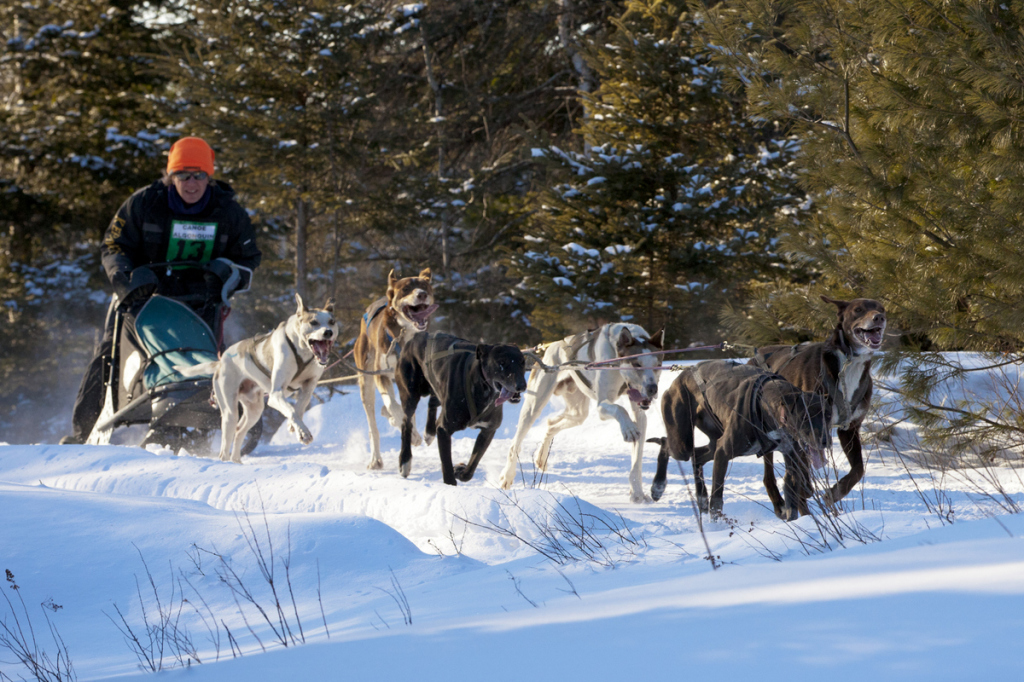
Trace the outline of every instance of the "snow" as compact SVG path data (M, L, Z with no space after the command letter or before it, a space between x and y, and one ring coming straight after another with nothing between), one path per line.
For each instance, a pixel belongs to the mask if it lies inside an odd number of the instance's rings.
M562 246L562 249L578 257L588 257L594 259L598 259L600 256L600 252L595 249L589 249L575 242L571 242Z
M518 419L518 406L506 404L504 422L472 481L452 488L442 484L435 446L415 448L411 476L397 475L398 433L380 419L385 470L370 472L365 417L355 391L311 408L306 421L317 440L302 447L283 429L238 465L156 447L0 445L0 555L20 590L0 582L23 619L17 597L24 597L41 647L54 651L39 604L49 599L63 608L47 614L63 638L80 680L148 680L117 627L119 610L136 632L143 632L140 591L151 622L157 614L152 585L165 605L178 604L203 664L163 674L162 680L216 681L318 679L385 679L401 674L427 680L603 680L634 676L717 676L723 679L929 680L1021 677L1024 660L1016 651L1024 629L1024 520L1004 508L1024 504L1023 479L1010 467L949 473L944 478L894 455L894 447L913 444L914 429L891 412L895 396L881 390L883 406L865 425L867 476L844 501L837 532L823 531L810 516L788 524L774 518L763 490L761 461L747 457L733 461L724 489L727 521L702 524L715 562L709 560L680 470L672 462L665 496L655 504L628 503L628 450L616 422L591 418L554 439L549 472L540 476L528 461L543 432L536 426L527 439L520 477L508 494L495 488ZM267 650L263 653L226 585L230 567L265 607L273 605L251 549L254 540L273 552L284 615L304 645L281 647L255 610L247 606L246 619ZM236 659L221 627L218 641L195 614L212 612L230 628L243 655ZM452 441L456 462L468 457L476 432L470 429ZM551 529L561 523L587 528L578 546ZM658 405L647 414L649 437L665 433ZM22 672L0 647L0 672L16 680ZM645 487L653 476L656 448L650 445L644 463ZM873 437L881 428L894 425L895 443ZM983 390L994 384L980 379L957 389ZM0 615L10 624L12 613L0 599ZM662 373L662 392L676 375ZM163 667L177 663L167 651ZM832 454L843 473L844 457Z

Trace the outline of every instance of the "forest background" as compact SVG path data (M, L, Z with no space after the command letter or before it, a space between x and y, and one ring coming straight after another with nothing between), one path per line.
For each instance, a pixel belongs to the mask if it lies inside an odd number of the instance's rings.
M335 297L346 343L353 342L365 306L383 294L390 269L404 275L431 266L440 306L432 328L476 340L530 344L622 319L665 331L668 348L728 340L760 344L824 338L835 316L819 295L883 300L891 321L885 363L900 368L909 414L945 447L989 457L1020 449L1024 425L1018 400L940 404L931 398L937 386L966 377L949 350L985 351L995 364L1019 364L1024 333L1024 2L893 0L727 0L723 2L556 0L451 0L414 4L374 1L338 5L326 0L32 0L0 8L0 440L55 440L67 428L71 401L98 334L110 287L99 269L98 244L114 211L132 191L158 179L175 138L199 134L216 148L219 178L232 184L257 227L263 259L253 291L238 298L232 318L239 337L269 328L290 311L293 291L313 301Z

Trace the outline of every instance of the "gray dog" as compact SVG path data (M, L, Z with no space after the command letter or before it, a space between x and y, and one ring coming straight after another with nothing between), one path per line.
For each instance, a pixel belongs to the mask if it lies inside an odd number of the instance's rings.
M763 456L765 464L765 486L777 516L788 521L808 512L807 501L813 490L810 477L811 466L821 466L823 450L829 446L830 422L824 399L819 394L802 392L780 376L752 366L729 361L706 361L682 371L661 400L667 437L648 440L660 444L658 466L650 494L656 500L664 493L668 458L687 461L693 458L698 501L701 511L709 511L713 519L722 515L724 481L728 462L735 457L749 455ZM780 451L785 459L786 471L784 482L785 500L780 496L774 474L772 451ZM713 459L713 486L709 502L701 467ZM708 447L694 448L694 428L701 430L711 440Z

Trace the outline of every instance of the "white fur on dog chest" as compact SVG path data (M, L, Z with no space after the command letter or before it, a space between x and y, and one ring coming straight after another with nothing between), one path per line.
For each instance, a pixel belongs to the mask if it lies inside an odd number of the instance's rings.
M862 417L865 411L852 404L863 381L870 381L870 377L864 377L869 370L869 364L873 356L871 353L854 355L850 360L841 357L838 386L848 419L846 423L840 423L840 412L837 405L833 405L832 420L834 425L843 430L848 429L851 423Z

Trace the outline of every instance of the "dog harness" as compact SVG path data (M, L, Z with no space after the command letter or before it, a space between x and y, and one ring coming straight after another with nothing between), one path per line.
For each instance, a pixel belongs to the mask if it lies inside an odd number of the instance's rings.
M760 413L762 425L764 421L766 412L772 414L764 409L761 399L764 385L769 381L778 380L786 381L780 374L770 372L757 377L747 396L746 414L753 416ZM776 447L779 443L773 439L758 425L751 421L761 452ZM692 375L706 405L711 406L706 394L708 383L702 374L703 366L697 365L693 370ZM720 430L724 432L724 426L718 415L709 408L709 412ZM737 366L741 363L733 363L733 366ZM775 419L774 415L770 415L772 419Z
M564 340L569 343L568 356L568 362L576 361L579 351L586 347L589 360L594 360L594 347L602 329L606 325L602 325L595 329L579 333ZM594 389L591 381L583 374L583 370L576 368L572 370L579 382L589 391L593 393ZM648 340L641 340L636 344L645 349L649 349ZM619 395L621 395L629 390L628 384L624 383Z
M598 333L603 327L598 328L577 334L573 337L568 337L572 340L569 345L568 362L576 361L578 353L584 346L588 346L588 355L592 360L594 356L593 349L598 337ZM589 390L593 391L592 382L578 369L573 370L578 380Z
M271 377L271 372L259 359L260 351L262 347L275 332L267 332L245 340L241 349L252 361L259 371L269 378ZM298 350L286 333L285 339L295 358L297 369L289 383L303 374L305 370L316 356L303 360ZM275 331L286 327L287 321L281 323ZM299 390L295 387L288 386L289 390Z
M429 363L454 355L462 353L475 353L476 349L454 347L459 340L455 339L451 345L441 350L437 349L439 333L430 333L429 337L427 359ZM466 426L471 427L477 423L478 413L475 401L473 400L472 383L473 375L472 371L465 371L465 377L464 398L470 413L470 420ZM483 378L489 394L494 393L494 388L480 363L480 373ZM489 396L485 401L485 405L490 402Z
M851 424L855 407L864 397L867 391L866 385L859 385L853 396L848 397L844 395L842 387L845 383L847 369L852 363L849 358L849 347L841 330L839 330L836 341L837 350L824 352L822 356L823 361L819 371L819 383L823 388L825 397L836 410L838 419L835 425L842 430L847 430ZM773 369L768 366L767 358L762 352L755 352L753 363L760 368L770 372L780 373L796 356L814 343L804 342L791 347L789 355L777 369ZM839 368L835 380L825 366L824 359L829 352L835 357Z
M362 318L366 327L368 329L372 321L382 312L388 308L390 304L385 302L374 309L369 309L363 314ZM389 346L388 353L393 349L398 353L402 352L396 338L392 336L385 325L384 329L385 341Z

